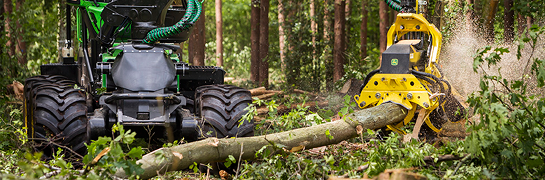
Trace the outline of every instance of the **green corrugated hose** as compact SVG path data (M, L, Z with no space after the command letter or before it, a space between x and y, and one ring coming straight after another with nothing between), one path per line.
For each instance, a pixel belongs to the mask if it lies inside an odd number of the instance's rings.
M188 29L193 26L193 25L198 19L202 10L202 4L197 0L189 0L188 7L185 14L179 22L172 26L166 27L157 28L150 31L144 39L143 42L149 44L155 43L157 41L162 38L169 37L176 34Z
M401 0L385 0L385 1L388 5L388 6L396 11L399 11L403 8L399 5L400 1Z

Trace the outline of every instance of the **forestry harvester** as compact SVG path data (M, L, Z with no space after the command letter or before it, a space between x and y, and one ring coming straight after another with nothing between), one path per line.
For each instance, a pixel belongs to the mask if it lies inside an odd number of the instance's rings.
M465 115L465 109L456 99L452 93L452 89L448 81L444 79L437 65L441 48L442 36L436 27L427 21L422 14L422 10L426 2L421 0L385 0L390 7L399 12L394 24L390 28L387 34L387 48L382 54L380 68L371 72L366 76L359 95L355 95L354 99L360 108L368 108L389 102L397 104L407 109L408 114L404 120L398 124L387 125L387 129L402 134L406 134L401 127L416 119L415 128L413 132L413 137L417 137L423 121L434 132L440 132L442 125L448 121L457 122L463 119Z
M181 61L177 51L181 48L173 43L186 42L192 26L198 19L203 8L198 0L162 0L67 0L66 19L67 43L62 52L63 57L60 63L41 65L41 75L29 78L25 82L24 106L25 122L29 139L34 140L37 151L43 151L46 157L51 157L59 147L67 147L71 149L63 152L74 152L82 155L86 154L86 143L101 136L112 136L112 127L118 123L153 142L172 142L183 138L190 141L206 136L220 137L236 137L253 136L253 120L240 121L247 112L245 109L251 101L250 91L242 88L223 84L225 71L218 67L208 66L193 66ZM75 22L78 48L71 48L72 22ZM77 54L72 53L72 49L77 49Z

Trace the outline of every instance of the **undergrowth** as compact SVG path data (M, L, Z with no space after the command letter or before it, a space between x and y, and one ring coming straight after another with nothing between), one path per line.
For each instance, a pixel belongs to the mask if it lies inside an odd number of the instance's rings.
M349 178L372 178L389 169L402 169L420 174L432 179L492 179L499 178L516 179L520 178L535 179L542 179L545 172L544 162L545 152L545 99L543 94L529 92L530 87L542 93L545 80L545 60L531 55L526 59L521 59L523 48L534 50L541 41L545 28L534 26L520 42L517 51L517 58L523 62L529 62L528 72L521 77L514 80L508 80L499 73L490 73L486 66L492 67L502 60L502 55L511 51L507 48L499 47L485 47L477 51L474 60L474 70L484 73L480 83L480 90L471 95L468 100L477 118L468 125L469 136L465 139L450 141L441 141L436 144L415 141L402 142L402 136L391 132L386 139L377 138L378 131L367 130L362 132L358 138L351 139L335 145L311 149L302 149L293 152L287 151L282 144L274 145L278 153L269 152L269 147L255 153L255 159L250 161L241 161L230 155L223 164L234 169L236 178L245 179L326 179L331 176L339 176ZM125 129L120 125L115 125L113 138L101 137L88 145L88 153L83 160L83 167L75 168L73 164L64 160L61 148L53 160L46 162L41 161L41 154L32 151L27 141L20 104L11 96L2 96L1 102L0 131L0 178L17 179L55 178L76 179L110 179L121 168L133 179L137 179L142 172L142 168L136 162L146 152L135 143L135 133ZM264 106L269 110L264 119L256 123L256 135L273 133L311 126L337 120L356 109L349 96L340 99L343 108L319 108L314 112L305 104L312 101L304 94L285 98L277 97L267 101L256 99L249 107L250 113L242 119L248 120L257 116L257 107ZM217 177L205 171L200 172L198 168L209 164L195 164L188 170L161 174L158 179L168 179L188 177L199 178ZM277 110L281 104L291 108L289 112L280 114ZM442 160L445 155L459 157L452 160ZM172 147L178 143L165 144Z

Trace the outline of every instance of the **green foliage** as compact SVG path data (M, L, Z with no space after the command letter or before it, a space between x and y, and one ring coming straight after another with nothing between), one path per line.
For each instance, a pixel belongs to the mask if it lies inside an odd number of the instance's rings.
M490 75L483 67L483 62L491 66L497 64L501 59L501 54L509 52L508 49L487 47L476 52L474 70L480 69L484 74L480 82L480 90L469 97L468 101L474 109L475 113L480 116L480 121L470 127L471 133L464 143L469 153L473 154L479 164L489 169L494 169L493 175L506 178L513 178L526 177L536 179L542 179L545 171L544 163L545 153L545 142L542 137L545 132L545 99L542 94L536 94L529 91L529 86L533 81L537 81L538 92L542 91L545 72L543 65L543 59L536 59L531 54L527 62L533 62L531 71L534 77L528 74L514 80L508 80L502 76L498 69L498 75ZM524 45L531 45L532 51L535 50L535 45L544 33L544 28L533 27L527 37L521 38L517 54L518 60L522 62L521 50Z
M130 151L125 153L123 149L122 145L127 146L124 148L129 149L129 145L134 141L136 133L129 130L125 131L122 125L118 124L112 128L112 133L120 133L115 139L108 137L101 137L97 140L93 140L91 144L88 147L88 154L83 158L83 162L89 168L96 165L101 168L94 168L91 172L103 178L111 177L121 167L129 177L136 178L144 172L140 164L136 164L136 160L140 159L144 153L141 147L136 147L130 148ZM101 154L98 161L93 160Z
M227 157L225 164L224 162L225 167L229 168L231 165L236 163L237 162L235 158L233 157L235 156L229 155L228 158Z

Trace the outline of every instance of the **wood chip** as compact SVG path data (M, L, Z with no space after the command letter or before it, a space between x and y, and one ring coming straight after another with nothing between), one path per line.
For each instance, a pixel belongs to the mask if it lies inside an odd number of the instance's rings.
M179 158L179 159L183 159L183 155L181 153L177 152L173 152L173 155Z
M301 151L305 149L305 146L301 145L299 146L294 147L289 151L293 153L294 152L296 152Z
M93 160L91 163L91 164L95 164L106 154L111 150L110 147L107 147L101 151Z
M216 138L215 137L213 141L215 142L209 143L207 144L211 145L215 147L218 147L219 142L220 141Z
M356 131L358 135L361 135L363 132L363 127L361 125L357 125L359 126L356 126Z

